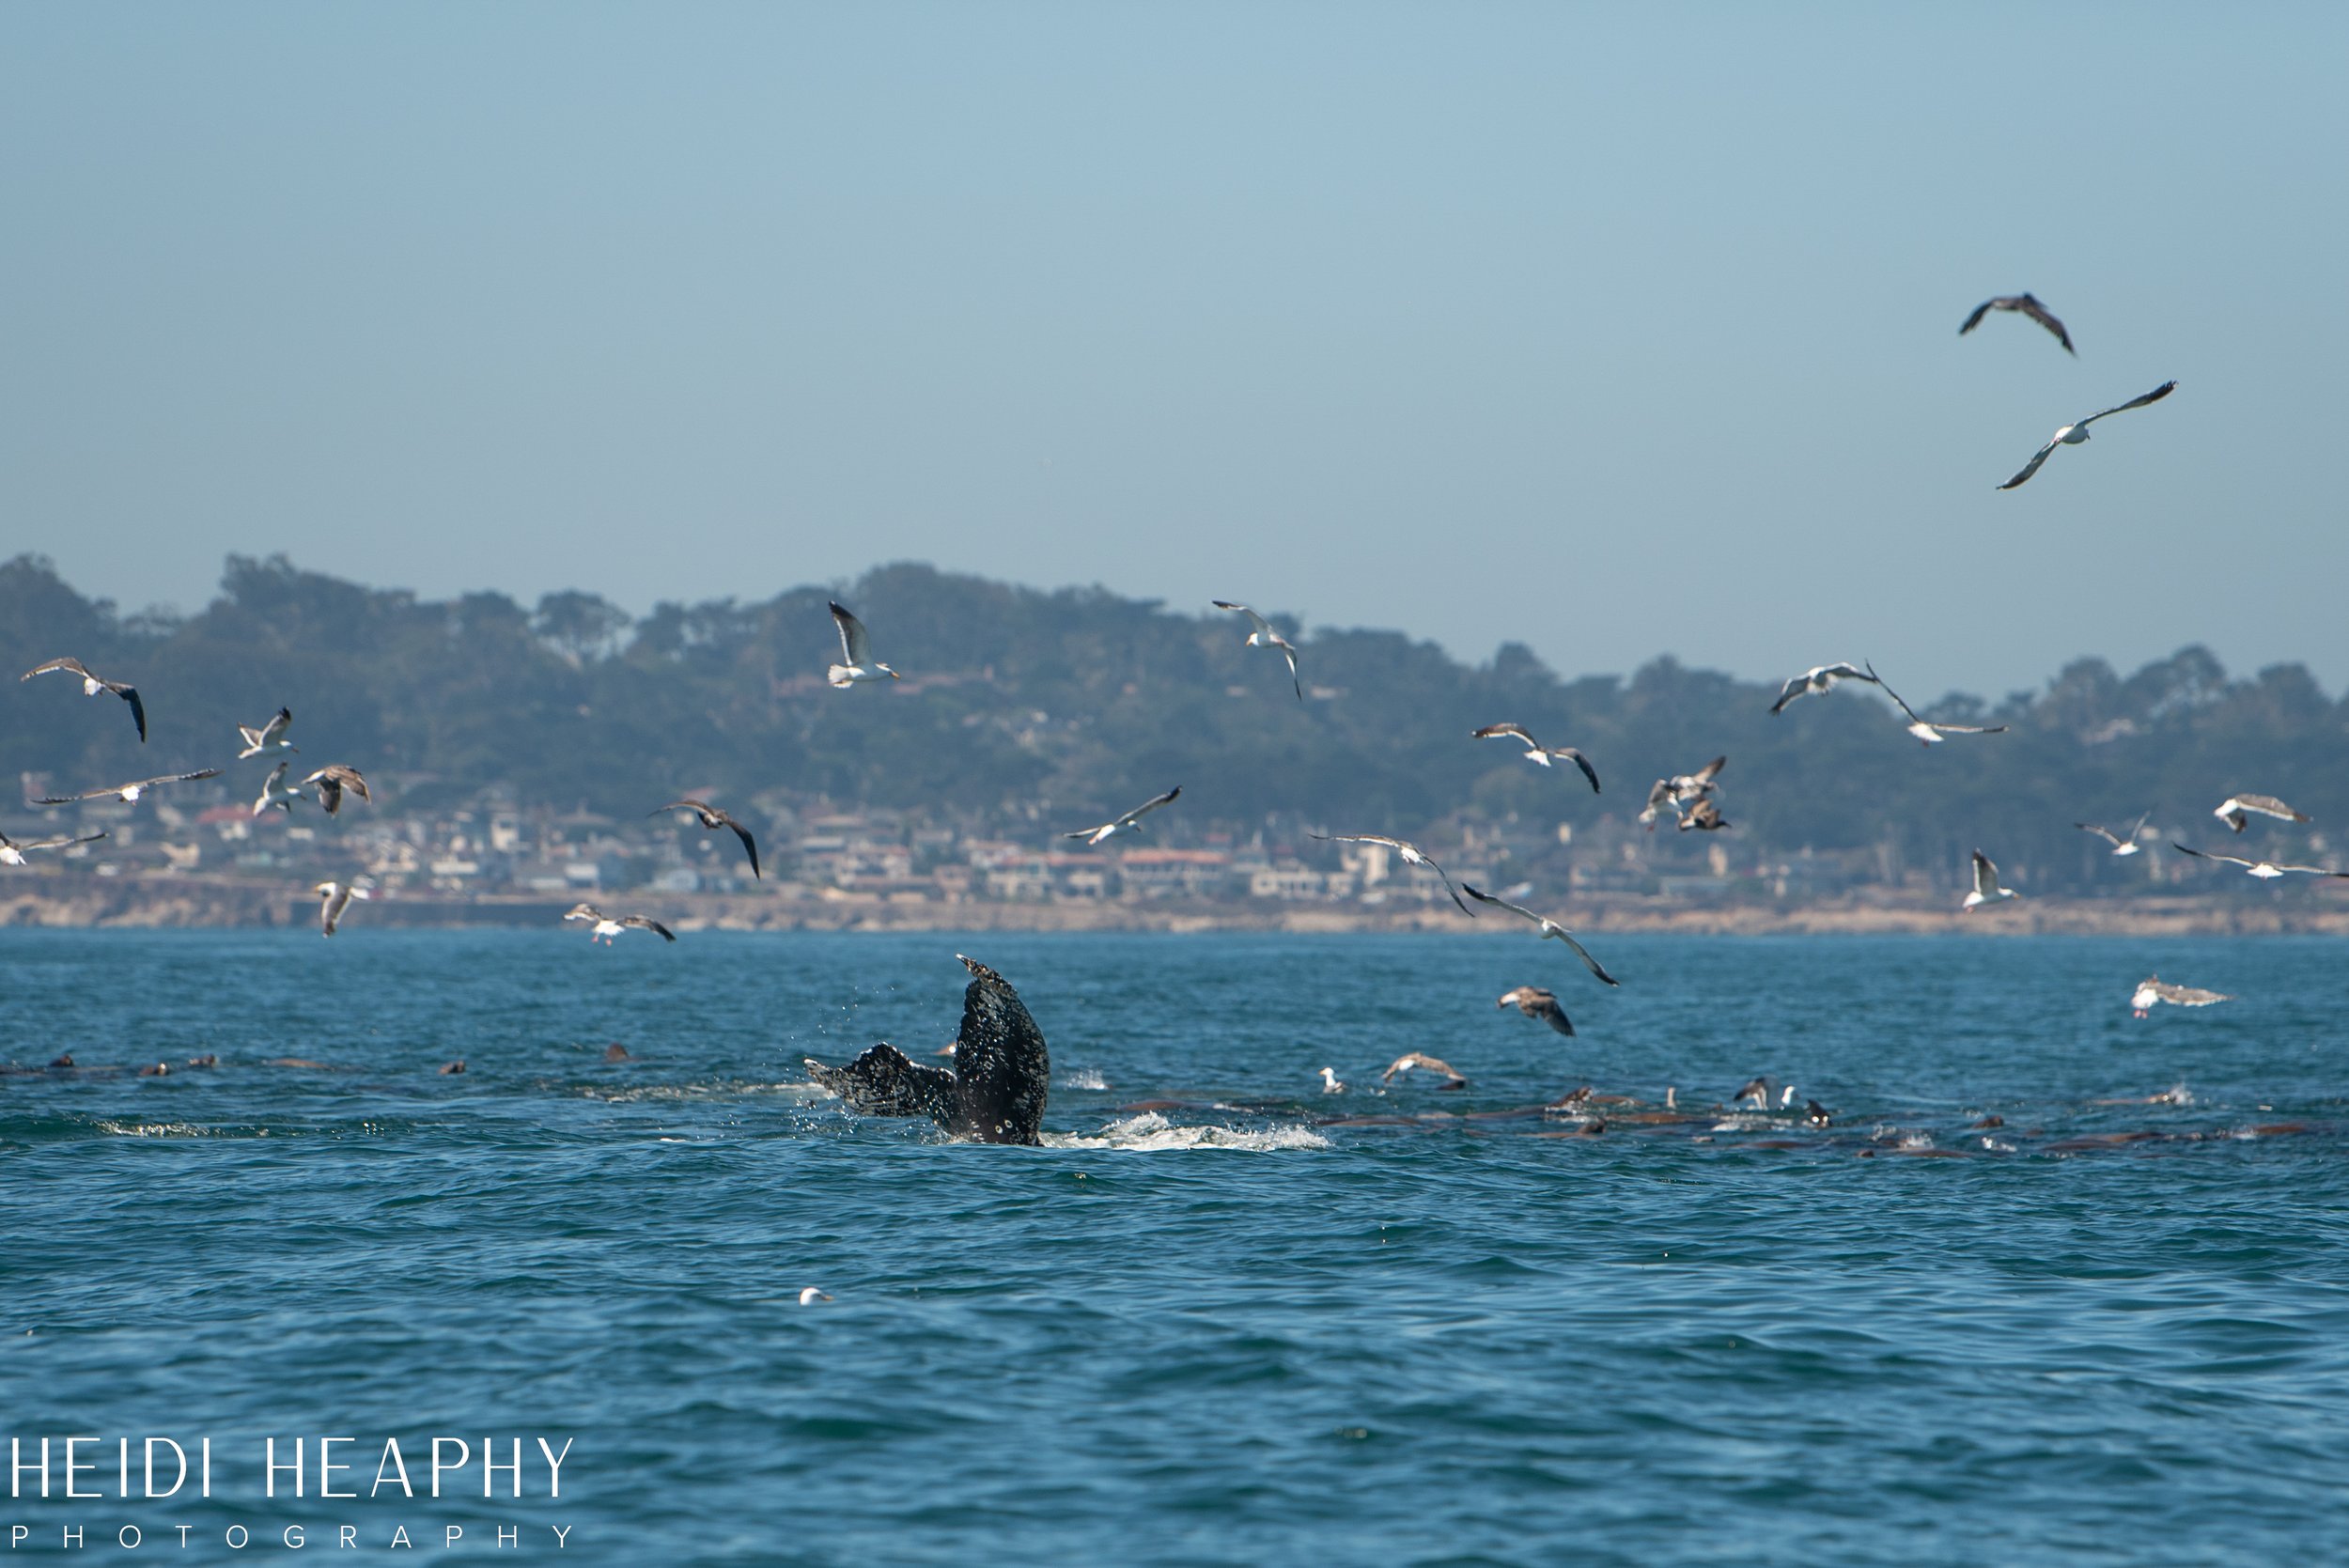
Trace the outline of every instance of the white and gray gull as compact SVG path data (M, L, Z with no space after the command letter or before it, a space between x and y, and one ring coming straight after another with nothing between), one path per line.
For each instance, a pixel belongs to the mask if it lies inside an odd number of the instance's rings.
M868 632L863 623L851 613L836 601L830 601L829 608L841 642L845 662L829 666L828 680L832 687L845 690L858 683L901 678L898 672L873 658Z
M2024 467L2008 480L1995 488L2001 490L2015 489L2030 479L2059 445L2078 445L2091 438L2088 427L2096 421L2113 414L2149 405L2169 396L2179 384L2173 379L2146 394L2059 428Z
M1812 668L1802 675L1790 678L1783 683L1781 694L1769 711L1773 715L1779 714L1791 703L1805 695L1824 694L1843 679L1880 684L1875 675L1845 661Z
M285 782L289 764L281 759L265 781L260 792L252 804L251 815L257 818L273 806L289 815L291 806L304 799L300 786Z
M133 804L145 792L163 784L202 780L219 776L221 769L206 768L191 772L150 778L120 785L103 787L67 797L41 797L31 803L40 805L56 805L114 797Z
M2008 725L1974 726L1922 721L1890 686L1877 675L1876 682L1909 722L1905 727L1908 733L1928 747L1953 734L1994 734L2006 732ZM1870 676L1875 676L1871 663L1868 670Z
M18 866L26 865L25 856L31 852L67 847L90 843L107 836L106 830L81 836L65 836L23 842L12 841L4 833L0 833L0 864Z
M2141 1018L2148 1017L2153 1007L2164 1002L2186 1007L2199 1007L2234 999L2232 995L2160 981L2156 974L2139 983L2130 1000L2135 1017Z
M328 880L316 885L312 891L320 898L319 917L321 937L331 938L335 935L340 921L352 899L366 899L371 896L369 890L363 885Z
M2252 877L2273 880L2288 874L2306 874L2324 877L2341 878L2349 877L2349 872L2263 859L2252 859L2199 850L2173 841L2173 848L2191 857L2207 859L2244 867Z
M96 675L74 658L65 657L49 660L25 673L19 680L29 680L42 673L64 672L78 676L82 681L85 694L94 696L102 691L110 692L121 698L130 707L141 743L147 740L146 721L142 700L134 687Z
M1091 828L1063 834L1065 838L1085 840L1090 846L1098 845L1121 831L1139 831L1142 826L1140 819L1146 814L1174 801L1182 791L1178 785L1106 823Z
M608 947L617 935L629 928L648 930L674 943L677 938L664 925L647 917L632 914L615 917L606 914L591 903L581 902L562 918L566 921L591 922L591 943L600 939Z
M1299 700L1302 701L1301 681L1298 670L1298 654L1296 648L1277 631L1266 618L1245 604L1218 600L1211 602L1215 608L1244 614L1252 624L1252 629L1243 645L1249 647L1277 647L1283 653L1292 675L1293 686Z
M237 726L244 743L244 749L238 753L238 761L266 753L300 751L285 737L293 720L289 707L282 707L258 729L241 725Z
M1484 726L1471 732L1471 738L1505 737L1518 739L1527 749L1524 754L1526 761L1547 768L1551 767L1553 758L1573 762L1587 779L1595 794L1600 792L1600 783L1593 766L1579 751L1571 747L1546 748L1523 726L1514 722L1503 722Z
M2248 813L2254 813L2295 823L2306 823L2314 819L2276 798L2253 794L2239 794L2231 796L2215 810L2214 815L2226 821L2232 830L2240 835L2245 830Z
M1972 852L1971 864L1974 886L1962 902L1960 913L1968 913L1985 904L1994 904L2016 897L2015 893L2000 885L1997 866L1977 848Z
M2142 847L2137 839L2151 813L2141 815L2126 834L2117 834L2108 829L2100 825L2079 822L2073 824L2076 829L2092 833L2112 846L2111 854L2117 858L2138 854Z
M1481 902L1499 907L1536 925L1543 939L1556 938L1565 943L1598 980L1610 986L1620 985L1575 938L1563 924L1525 908L1483 893L1470 884L1464 888L1470 896Z
M2055 336L2064 349L2077 356L2077 352L2062 323L2032 294L2027 291L2017 295L1993 297L1976 307L1959 328L1959 335L1969 334L1991 310L2019 313L2035 321Z
M1323 842L1365 843L1382 846L1393 850L1408 864L1432 869L1441 879L1454 901L1465 913L1473 917L1474 913L1461 898L1459 891L1440 866L1415 846L1396 838L1371 834L1350 834L1330 835L1312 832L1308 836Z

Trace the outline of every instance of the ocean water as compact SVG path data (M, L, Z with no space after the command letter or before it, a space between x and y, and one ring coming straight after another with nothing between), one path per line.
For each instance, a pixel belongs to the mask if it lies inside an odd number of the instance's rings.
M1482 937L732 935L591 947L579 932L370 930L361 907L340 934L0 931L0 1436L20 1443L0 1535L25 1560L219 1562L527 1558L605 1563L2256 1563L2340 1560L2349 1477L2349 969L2333 940L1594 938L1623 988L1604 991L1555 943ZM955 1145L923 1124L856 1118L803 1085L802 1053L841 1061L880 1037L923 1059L956 1032L961 951L1017 985L1051 1044L1054 1078L1045 1149ZM140 1442L213 1443L213 1494L143 1498ZM2128 992L2151 970L2240 1000L2133 1019ZM1582 1032L1568 1041L1493 1000L1525 982L1552 986ZM1377 1082L1386 1063L1415 1048L1449 1059L1470 1086ZM1796 1113L1715 1112L1754 1074L1797 1085ZM305 1496L266 1495L265 1442L300 1439ZM481 1444L524 1459L482 1497ZM318 1497L317 1438L332 1436L338 1491ZM62 1439L79 1435L79 1491L63 1498ZM1581 1083L1626 1100L1540 1110ZM395 1439L414 1498L381 1482ZM424 1463L438 1436L450 1462L436 1499ZM564 1457L552 1497L538 1440Z

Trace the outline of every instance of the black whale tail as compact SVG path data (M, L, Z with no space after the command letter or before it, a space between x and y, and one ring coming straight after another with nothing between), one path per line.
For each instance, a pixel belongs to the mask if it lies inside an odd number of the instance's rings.
M928 1116L943 1126L952 1126L957 1113L955 1076L946 1070L911 1062L894 1046L880 1042L843 1066L832 1066L811 1058L803 1059L813 1081L837 1094L853 1110L863 1114L885 1116Z
M952 1071L913 1063L893 1046L879 1043L848 1064L836 1067L805 1059L813 1081L837 1094L858 1113L891 1116L927 1116L957 1136L989 1142L1037 1144L1049 1085L1049 1053L1044 1037L1013 987L988 966L959 955L971 973Z

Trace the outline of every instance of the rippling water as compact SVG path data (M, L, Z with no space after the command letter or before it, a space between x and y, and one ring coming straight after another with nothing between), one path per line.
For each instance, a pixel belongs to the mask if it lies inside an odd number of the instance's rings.
M348 1524L369 1559L402 1527L433 1556L495 1556L494 1530L592 1562L2318 1562L2339 1559L2349 1401L2342 950L2325 940L1602 939L1623 990L1604 993L1554 943L1443 938L691 935L594 950L576 933L369 931L361 909L333 943L303 933L0 932L0 1436L100 1435L99 1502L0 1498L30 1558L86 1529L76 1560L307 1561ZM958 1146L912 1123L856 1119L801 1085L802 1052L841 1060L880 1037L921 1058L954 1035L963 978L957 950L985 958L1021 989L1053 1049L1048 1148ZM572 1438L559 1497L500 1498L365 1496L387 1436L416 1450L436 1435ZM251 1450L299 1435L353 1436L355 1502L264 1498ZM117 1499L115 1437L215 1438L215 1496ZM1763 1072L1831 1107L1832 1126L1710 1110ZM2130 987L2153 970L2242 1000L2133 1020ZM1492 1000L1520 982L1552 985L1583 1032L1567 1041ZM1471 1087L1377 1086L1379 1068L1412 1048L1448 1058ZM1579 1084L1634 1099L1579 1115L1537 1108ZM214 1052L218 1067L132 1076ZM1318 1094L1324 1063L1354 1087Z

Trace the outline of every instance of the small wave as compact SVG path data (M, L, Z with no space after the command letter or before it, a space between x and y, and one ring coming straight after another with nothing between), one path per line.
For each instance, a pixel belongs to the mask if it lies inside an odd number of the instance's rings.
M611 1104L626 1104L648 1101L698 1101L728 1098L747 1094L773 1094L799 1103L810 1103L834 1097L831 1092L808 1081L762 1082L735 1080L716 1083L652 1084L620 1087L599 1084L574 1085L573 1092L585 1098Z
M1057 1086L1067 1089L1099 1091L1107 1090L1109 1085L1104 1076L1097 1069L1086 1068L1074 1071L1064 1076Z
M1155 1110L1112 1122L1094 1135L1049 1135L1043 1140L1047 1146L1081 1149L1116 1149L1142 1152L1207 1148L1265 1151L1329 1148L1329 1141L1303 1125L1281 1125L1252 1130L1211 1125L1174 1125Z
M127 1122L101 1119L94 1124L99 1130L111 1136L166 1138L267 1137L267 1129L223 1128L184 1123L153 1123Z

